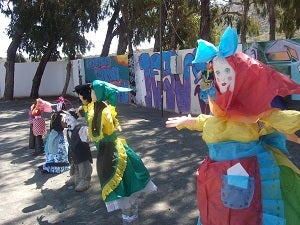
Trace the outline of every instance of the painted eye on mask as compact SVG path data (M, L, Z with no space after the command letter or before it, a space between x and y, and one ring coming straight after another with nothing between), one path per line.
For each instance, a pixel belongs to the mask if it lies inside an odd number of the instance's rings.
M230 68L225 68L225 73L230 73Z

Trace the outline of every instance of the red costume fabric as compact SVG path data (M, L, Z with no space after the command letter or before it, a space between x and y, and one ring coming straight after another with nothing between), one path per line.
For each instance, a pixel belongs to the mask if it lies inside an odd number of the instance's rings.
M198 169L197 172L197 197L198 207L201 213L201 220L202 224L235 225L243 225L242 221L248 221L247 225L256 225L261 224L262 217L261 213L262 211L261 194L260 175L257 158L255 157L246 158L238 160L234 160L218 162L214 161L207 157ZM224 177L220 176L220 174L226 175L227 169L237 163L238 161L247 171L250 177L254 178L254 188L255 190L253 198L249 207L236 210L225 206L222 200L224 193L220 191L225 184ZM213 217L210 215L219 215ZM234 213L230 212L234 211Z
M293 94L300 94L300 85L293 81L285 75L280 73L272 68L267 66L261 62L241 52L238 52L233 55L226 58L227 61L234 70L236 74L235 84L233 93L228 90L224 94L220 93L217 82L215 82L216 90L216 98L214 102L211 100L212 111L215 116L225 116L233 120L244 120L240 118L243 118L248 122L257 122L263 113L271 109L271 102L277 95L282 97Z

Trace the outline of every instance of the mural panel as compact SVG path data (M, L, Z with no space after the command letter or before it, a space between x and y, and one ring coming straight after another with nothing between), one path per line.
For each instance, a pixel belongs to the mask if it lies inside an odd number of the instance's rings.
M117 56L102 57L88 58L84 59L85 79L85 83L91 83L92 81L97 79L111 83L117 86L130 87L129 77L128 60L128 55L119 55ZM117 93L116 96L118 102L125 103L130 103L131 93Z
M278 40L266 42L260 42L244 44L243 47L243 51L247 54L272 67L278 71L286 75L291 77L291 79L300 84L300 63L299 59L300 53L300 39L288 39L286 40ZM293 100L300 100L300 95L292 95L291 98Z
M191 62L193 61L195 54L194 49L188 49L190 50L170 51L164 51L162 54L162 75L160 72L160 53L143 53L135 56L135 64L136 86L137 94L136 99L137 103L149 107L153 107L159 109L161 108L161 96L163 96L163 104L164 110L180 113L190 113L194 114L209 113L209 109L208 105L201 96L201 89L200 87L203 80L200 74L204 71L206 71L206 65L193 65ZM163 85L163 91L161 94L161 85ZM206 86L205 89L208 89L213 86Z

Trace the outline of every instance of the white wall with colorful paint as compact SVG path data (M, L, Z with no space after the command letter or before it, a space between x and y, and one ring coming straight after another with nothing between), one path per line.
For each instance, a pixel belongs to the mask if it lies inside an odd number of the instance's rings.
M159 72L161 71L160 64L160 53L142 53L134 56L134 60L136 81L136 103L140 105L161 109L161 100L163 100L163 106L164 110L180 113L189 113L196 114L201 112L199 100L199 94L197 91L197 82L195 82L199 72L191 63L194 58L194 49L188 49L189 50L171 51L163 52L162 57L162 74Z
M186 49L188 50L170 51L164 51L162 55L162 75L160 72L160 53L155 52L151 53L142 53L134 54L132 62L127 60L127 66L133 66L133 72L135 76L135 93L134 100L136 104L159 109L163 106L163 110L186 114L187 113L198 114L206 110L208 106L200 97L199 68L191 63L195 55L195 49ZM278 41L266 44L260 43L254 43L243 46L239 45L238 51L243 51L254 56L265 63L270 65L277 61L287 69L288 73L282 72L291 77L296 82L300 83L300 41L288 41L280 40L284 42L284 49L282 49L282 44ZM124 80L124 73L127 77L129 73L124 71L124 56L116 56L108 58L110 60L98 59L90 59L76 60L72 61L72 72L67 94L74 95L73 91L75 86L79 84L81 79L85 83L85 72L93 74L108 82L117 84ZM67 62L49 62L46 67L39 90L39 96L61 95L65 83ZM15 69L15 76L14 97L28 97L30 94L32 82L38 63L17 63ZM0 62L0 98L4 96L5 80L5 73L4 62ZM126 103L133 98L129 92L127 97L122 99ZM87 62L93 62L93 68L85 66ZM133 83L128 81L128 87ZM124 81L121 86L127 85ZM297 96L292 100L298 100ZM94 67L95 71L91 71Z

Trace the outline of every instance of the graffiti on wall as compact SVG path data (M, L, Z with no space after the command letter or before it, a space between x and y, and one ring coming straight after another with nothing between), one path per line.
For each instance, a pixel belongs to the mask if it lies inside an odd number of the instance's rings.
M260 42L244 44L243 47L243 52L274 68L276 70L286 75L291 77L291 79L300 84L300 39L288 39L286 40L278 40L266 42ZM300 100L300 95L292 95L292 100Z
M118 101L124 103L133 102L148 107L160 109L163 101L163 109L169 111L180 113L187 113L198 114L202 113L209 114L208 96L214 98L215 95L213 79L213 73L207 64L191 64L195 56L195 49L187 49L189 50L169 51L162 52L162 74L160 63L160 53L155 52L135 54L129 57L125 56L115 56L84 59L86 82L91 82L96 79L103 80L119 86L130 87L133 89L131 96L127 93L118 94ZM295 81L300 83L300 39L294 39L292 40L281 40L270 42L264 42L245 44L239 49L247 54L274 68L284 74L288 75ZM300 100L297 95L293 95L292 100Z
M84 59L85 79L85 83L90 83L95 80L100 80L111 83L117 86L126 87L130 87L129 80L128 59L127 55L116 55L118 56L98 57L92 58L88 58ZM118 102L125 103L129 103L131 98L130 93L117 93L116 96Z
M181 113L193 113L198 114L202 112L205 113L209 113L208 105L201 96L202 89L200 87L203 80L199 75L201 71L206 70L206 66L193 65L192 62L194 59L195 53L193 48L189 50L182 50L177 52L173 51L164 51L162 54L162 73L159 72L161 71L160 64L160 53L143 53L138 56L135 69L137 93L137 102L148 107L161 108L161 101L164 100L164 109L170 111ZM212 88L212 86L205 86L206 89ZM207 77L208 79L212 79L211 77Z

